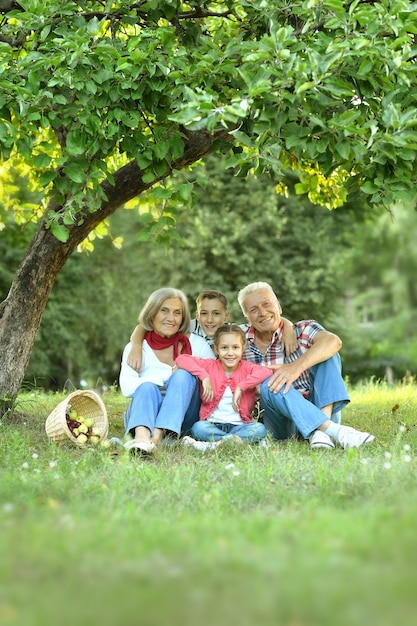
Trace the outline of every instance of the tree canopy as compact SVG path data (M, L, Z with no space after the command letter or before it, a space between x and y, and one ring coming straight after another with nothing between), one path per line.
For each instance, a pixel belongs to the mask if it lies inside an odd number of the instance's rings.
M13 397L22 379L46 302L58 273L77 246L85 242L99 225L104 231L106 218L127 202L152 188L152 194L142 206L144 229L159 221L163 235L175 225L175 208L189 200L190 188L176 181L176 173L217 149L229 154L228 165L241 175L266 173L277 183L277 192L285 192L282 177L289 168L299 172L298 193L308 193L311 200L332 208L343 204L351 191L359 192L370 204L389 207L395 199L409 200L415 197L417 143L416 118L416 61L417 5L403 0L375 2L332 0L281 1L265 0L182 2L175 0L123 1L55 0L1 0L0 5L0 149L2 180L7 184L7 167L18 168L43 195L40 205L7 203L19 221L40 222L0 310L0 353L4 366L0 375L0 398Z

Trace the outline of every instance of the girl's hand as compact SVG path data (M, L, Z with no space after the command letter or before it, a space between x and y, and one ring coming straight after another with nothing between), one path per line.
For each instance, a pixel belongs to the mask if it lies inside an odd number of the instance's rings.
M208 377L207 377L202 380L202 387L203 391L202 398L205 401L210 401L214 398L214 394L210 378Z
M239 407L242 394L242 389L241 391L240 387L236 387L236 388L233 395L232 404L233 409L238 413L239 413Z

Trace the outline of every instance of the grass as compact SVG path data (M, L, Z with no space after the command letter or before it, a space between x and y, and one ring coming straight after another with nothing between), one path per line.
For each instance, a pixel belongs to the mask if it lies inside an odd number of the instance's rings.
M414 587L415 557L417 549L417 498L416 494L417 458L416 395L414 381L394 387L374 383L351 389L352 402L344 413L344 422L376 434L377 442L361 450L312 451L306 443L272 444L268 447L230 447L204 453L177 445L161 448L154 460L132 461L127 454L114 455L107 449L77 449L69 443L57 444L48 441L44 428L46 416L66 396L62 394L22 393L14 414L0 424L0 622L2 626L113 625L140 623L147 626L177 623L186 626L220 624L300 626L414 625L417 606ZM126 400L114 391L104 398L110 422L110 436L123 436L122 421Z

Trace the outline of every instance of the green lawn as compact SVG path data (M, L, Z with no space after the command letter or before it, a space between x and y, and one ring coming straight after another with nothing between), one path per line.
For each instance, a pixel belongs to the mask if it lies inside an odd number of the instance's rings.
M204 453L179 446L163 447L153 460L131 460L127 454L113 455L109 449L77 449L71 443L57 444L48 441L44 428L46 416L64 396L36 392L21 394L15 413L0 424L0 622L1 626L102 625L222 624L298 626L415 625L417 606L414 587L417 549L417 411L416 389L413 381L395 388L374 384L351 390L352 402L344 413L344 422L372 432L378 441L363 450L312 451L306 443L272 444L268 447L230 447ZM110 424L110 436L122 436L122 415L127 401L115 392L104 397Z

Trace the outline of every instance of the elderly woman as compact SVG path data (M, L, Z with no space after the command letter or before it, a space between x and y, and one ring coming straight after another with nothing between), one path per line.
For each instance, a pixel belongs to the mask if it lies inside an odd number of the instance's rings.
M179 354L192 354L201 358L212 358L212 352L206 341L202 338L195 335L187 336L190 324L190 314L187 298L182 291L172 288L161 288L151 294L139 315L139 323L146 331L142 346L142 363L140 371L136 371L126 363L131 347L130 341L126 346L123 353L119 383L123 395L132 399L124 417L126 431L134 438L126 444L132 454L150 454L166 434L179 436L182 424L194 395L198 393L197 381L188 371L176 369L175 360Z

